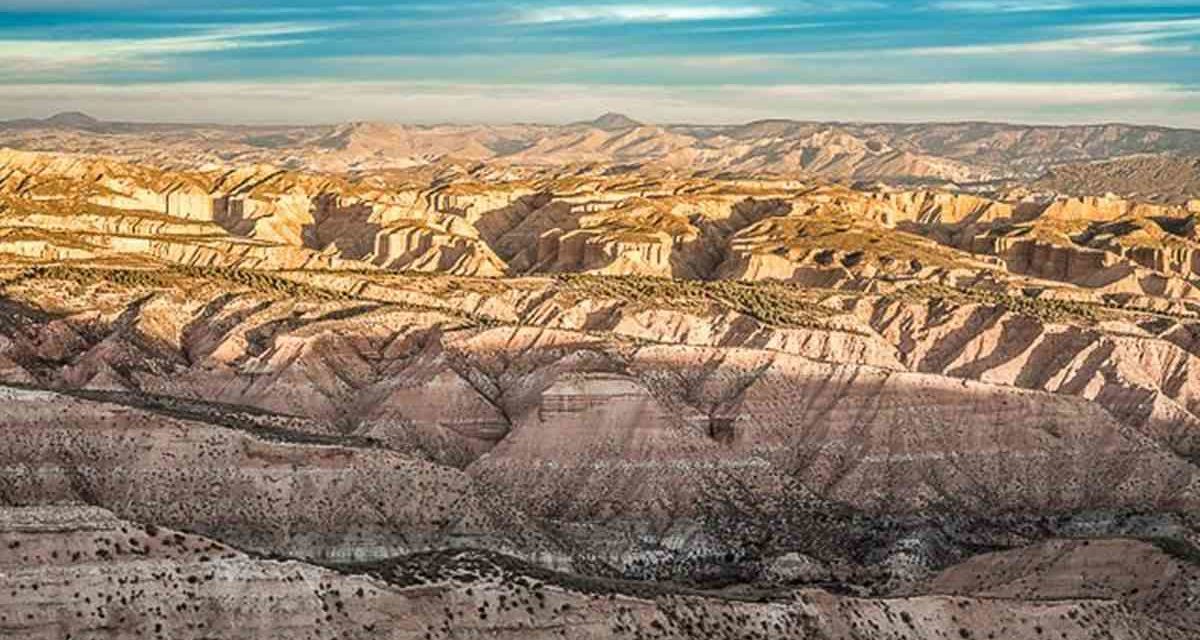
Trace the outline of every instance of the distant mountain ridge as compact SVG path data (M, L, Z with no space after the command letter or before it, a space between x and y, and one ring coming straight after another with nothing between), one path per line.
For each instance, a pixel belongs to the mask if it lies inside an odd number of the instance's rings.
M581 123L587 125L600 129L608 131L615 131L639 127L641 123L623 114L611 112L609 112L589 122Z
M905 124L816 122L766 120L734 125L648 125L621 113L607 113L594 120L566 125L403 125L372 122L335 125L285 126L254 126L118 123L102 121L80 112L64 112L43 120L29 119L0 122L0 146L43 151L61 151L86 146L89 150L174 168L234 162L278 163L282 154L292 168L332 172L412 167L451 158L472 161L498 161L515 165L546 166L599 163L653 167L669 171L696 171L794 175L839 180L945 183L958 184L1041 177L1053 167L1139 156L1200 156L1200 131L1120 124L1064 126L1039 126L976 122Z
M1037 187L1060 192L1101 194L1109 192L1139 196L1163 202L1181 202L1200 197L1200 156L1135 155L1127 157L1088 163L1065 165L1053 169L1042 179L1035 183Z
M44 120L46 124L68 127L87 128L96 127L103 124L101 121L83 112L72 111L58 113Z

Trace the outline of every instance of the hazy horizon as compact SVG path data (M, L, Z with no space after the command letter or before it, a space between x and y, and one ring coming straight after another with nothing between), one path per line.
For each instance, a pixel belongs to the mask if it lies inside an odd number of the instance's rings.
M1186 126L1121 120L1067 121L1062 122L1024 121L1013 119L903 119L838 119L834 118L766 117L738 120L692 121L663 121L640 118L638 114L609 110L579 117L554 120L465 120L361 119L296 121L298 122L244 119L208 120L190 120L167 118L133 118L117 116L107 117L101 113L67 106L47 112L32 112L0 117L0 123L45 122L58 117L76 115L93 119L102 124L160 126L283 128L308 127L333 127L351 124L375 124L397 126L430 127L449 126L465 127L538 126L565 126L577 124L588 124L610 115L626 117L642 125L668 127L734 127L772 121L831 125L864 126L946 125L971 124L1023 127L1065 128L1087 126L1124 126L1181 130L1200 130L1200 122L1195 126Z

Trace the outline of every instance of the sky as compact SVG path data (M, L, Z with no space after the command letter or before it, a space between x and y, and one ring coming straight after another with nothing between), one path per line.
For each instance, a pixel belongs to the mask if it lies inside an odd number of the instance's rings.
M343 0L258 0L253 4L228 0L0 0L0 118L42 117L58 111L80 110L105 119L174 122L325 123L365 120L411 123L571 122L614 110L651 123L728 123L770 118L851 121L995 120L1037 123L1126 122L1200 128L1200 2L1099 0L723 0L634 2L597 0Z

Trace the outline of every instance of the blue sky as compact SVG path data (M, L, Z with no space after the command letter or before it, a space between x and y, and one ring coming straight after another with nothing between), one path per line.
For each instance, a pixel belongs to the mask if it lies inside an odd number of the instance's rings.
M569 121L616 109L650 121L725 122L770 117L833 120L1007 120L1029 122L1126 121L1200 127L1200 2L1089 0L847 0L840 2L753 0L614 2L602 0L471 0L456 3L427 0L259 0L254 4L219 0L0 0L0 117L32 116L63 109L82 109L109 118L265 122L327 122L370 119L403 122Z

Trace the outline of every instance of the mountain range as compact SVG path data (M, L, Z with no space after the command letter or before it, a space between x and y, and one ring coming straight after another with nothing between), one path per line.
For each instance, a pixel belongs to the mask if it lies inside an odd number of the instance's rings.
M562 125L396 125L376 123L288 127L106 123L80 113L62 113L43 120L29 119L0 123L0 146L32 150L78 149L171 168L196 168L207 165L265 163L312 171L339 172L411 167L446 161L499 163L520 166L634 165L646 171L799 175L845 181L876 181L967 185L1017 179L1030 180L1062 167L1146 155L1193 158L1200 154L1200 131L1114 124L1080 126L1026 126L988 123L876 124L774 120L727 126L647 125L621 114L608 113L593 121Z

